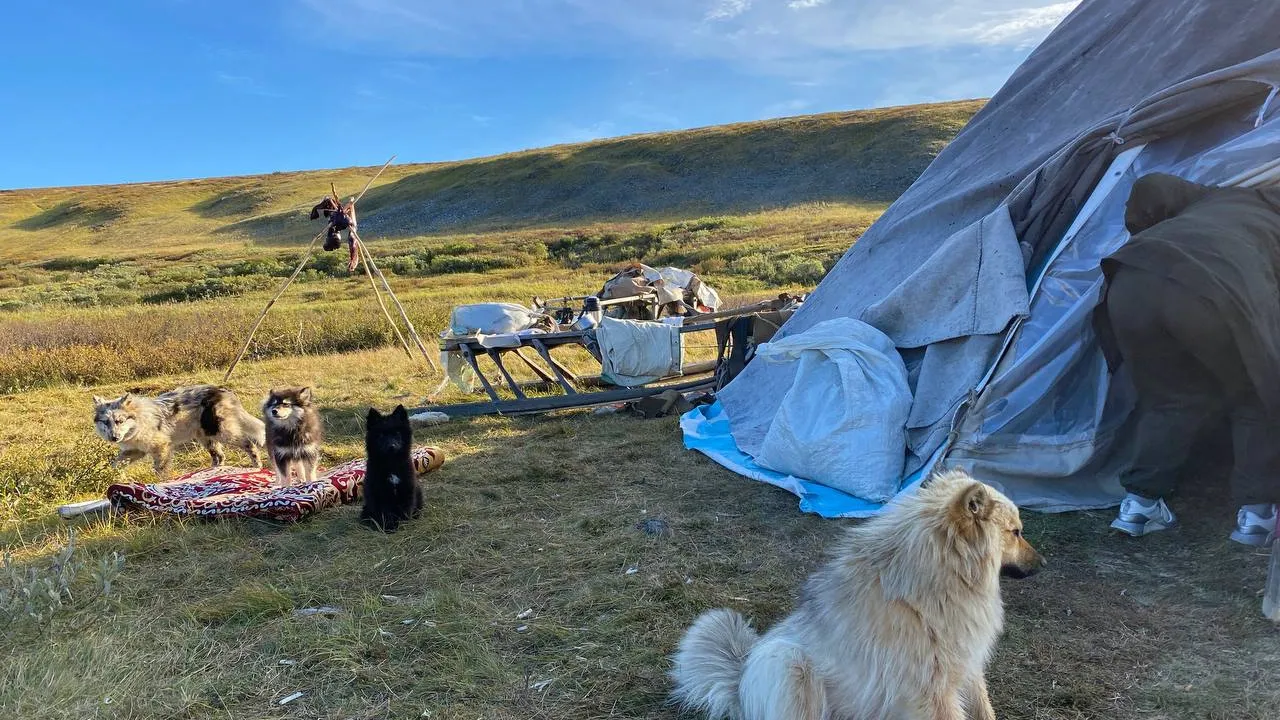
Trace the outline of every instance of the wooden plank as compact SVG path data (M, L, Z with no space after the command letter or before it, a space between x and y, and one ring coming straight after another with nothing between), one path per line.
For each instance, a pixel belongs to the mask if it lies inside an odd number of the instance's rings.
M688 363L683 367L681 375L672 376L660 379L654 382L661 382L672 381L678 378L692 379L697 376L712 372L715 367L715 361L703 361L695 363ZM617 387L603 381L599 375L575 376L574 383L579 387ZM521 383L521 388L526 391L536 391L548 389L557 385L555 381L529 381Z
M552 333L544 333L521 338L522 347L532 345L532 341L536 339L548 347L554 347L567 344L585 345L588 331L564 331ZM475 350L481 351L485 350L476 336L443 337L440 341L440 349L446 351L456 350L463 345L469 345ZM681 334L693 333L714 330L715 326L714 320L707 320L699 319L695 322L686 322L679 329Z
M574 395L577 391L573 384L577 382L577 378L573 378L572 383L566 379L567 370L563 368L551 357L547 348L535 339L533 342L533 346L555 375L555 380L561 387L565 391L566 395Z
M469 346L463 345L459 349L464 358L480 380L484 388L494 403L501 402L501 399L486 377L479 367L476 359Z
M546 361L556 374L562 378L567 378L569 383L575 385L579 383L579 378L573 373L562 365L551 356L549 352L549 348L538 338L534 338L531 343L535 349L540 355Z
M516 356L545 383L551 383L555 382L555 378L533 362L521 352L523 348L515 348L513 351Z
M684 392L707 388L713 385L715 378L705 378L698 380L663 386L649 386L637 388L622 388L608 391L519 400L424 407L410 410L410 414L425 412L441 412L451 417L469 417L487 415L512 415L540 413L564 409L586 408L643 398L670 390Z
M496 349L488 349L487 354L498 368L505 379L509 388L515 395L517 399L522 400L526 398L519 385L503 364L500 351Z

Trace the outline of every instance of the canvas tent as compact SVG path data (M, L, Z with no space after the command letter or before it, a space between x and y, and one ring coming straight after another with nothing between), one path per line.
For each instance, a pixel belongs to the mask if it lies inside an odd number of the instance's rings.
M1161 171L1206 184L1243 185L1273 182L1280 160L1280 4L1272 0L1085 0L1050 35L924 173L850 249L777 336L780 340L837 317L865 321L891 338L907 365L913 401L906 425L904 491L940 462L965 468L998 486L1023 508L1052 511L1110 506L1123 495L1117 480L1125 444L1116 440L1133 403L1124 375L1110 377L1089 320L1101 286L1099 259L1126 241L1122 206L1136 177ZM833 517L873 514L879 505L755 464L760 446L794 378L795 366L753 362L721 392L715 404L684 416L685 443L743 474L788 488L802 497L802 508Z

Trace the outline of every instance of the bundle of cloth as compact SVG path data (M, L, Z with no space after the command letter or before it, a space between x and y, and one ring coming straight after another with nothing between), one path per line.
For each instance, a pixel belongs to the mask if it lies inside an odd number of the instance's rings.
M196 471L163 483L121 483L110 485L106 494L111 504L119 510L136 509L172 515L208 518L250 517L283 522L297 521L324 509L354 502L361 499L366 466L364 458L341 464L321 473L316 481L285 487L275 486L275 473L268 469L217 467ZM415 470L420 475L434 471L444 465L445 455L439 447L417 447L411 452Z
M720 299L715 290L690 271L672 267L657 269L638 263L634 263L607 280L597 296L603 300L618 299L652 293L657 295L660 311L665 310L667 315L674 316L686 315L691 311L701 313L715 312L720 307ZM634 309L624 306L613 306L624 312ZM629 319L657 319L654 317L632 317Z

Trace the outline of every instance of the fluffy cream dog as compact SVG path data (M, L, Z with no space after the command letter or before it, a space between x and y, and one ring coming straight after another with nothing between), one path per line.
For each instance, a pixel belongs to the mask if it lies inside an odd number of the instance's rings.
M683 638L673 660L674 698L690 709L703 710L709 717L747 720L987 720L994 718L983 673L1002 629L1003 611L999 585L1000 576L1026 577L1037 572L1045 561L1023 537L1018 509L1003 494L958 470L938 475L915 493L892 503L880 515L850 530L831 560L808 579L796 611L760 637L743 616L729 609L712 610L699 617Z

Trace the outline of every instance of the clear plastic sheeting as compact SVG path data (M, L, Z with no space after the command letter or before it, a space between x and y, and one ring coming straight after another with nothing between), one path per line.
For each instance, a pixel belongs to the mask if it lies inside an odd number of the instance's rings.
M947 465L964 467L997 485L1021 506L1042 511L1056 511L1115 505L1123 495L1114 439L1133 408L1133 392L1127 380L1113 383L1092 328L1092 314L1098 303L1102 282L1100 260L1127 242L1123 209L1133 183L1142 176L1159 171L1209 185L1268 183L1267 164L1280 157L1280 119L1272 118L1254 129L1252 114L1148 145L1132 156L1120 156L1083 209L1074 232L1069 232L1035 285L1030 316L1017 328L988 385L965 414L947 458Z

